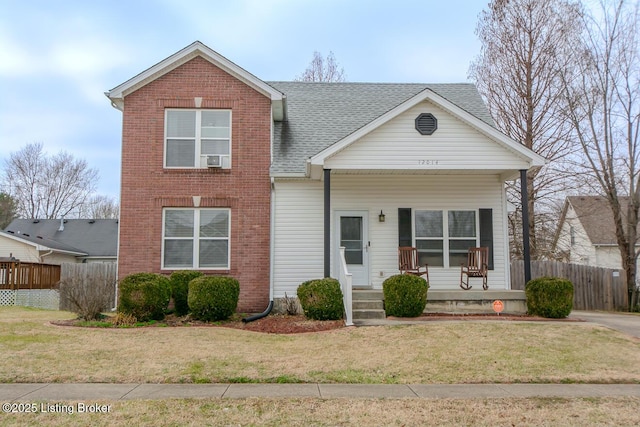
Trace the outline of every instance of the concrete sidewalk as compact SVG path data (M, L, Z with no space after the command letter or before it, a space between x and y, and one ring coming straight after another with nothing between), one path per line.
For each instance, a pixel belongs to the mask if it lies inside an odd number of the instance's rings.
M95 384L20 383L16 384L0 384L0 402L68 401L190 398L246 398L253 397L276 398L366 398L397 399L401 398L430 399L452 398L457 399L482 398L518 398L541 397L583 398L596 397L640 397L640 384L414 384L410 385L364 384Z

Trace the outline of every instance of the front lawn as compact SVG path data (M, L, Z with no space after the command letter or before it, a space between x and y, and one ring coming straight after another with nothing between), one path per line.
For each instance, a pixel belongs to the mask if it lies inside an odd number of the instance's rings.
M0 350L6 357L0 368L0 382L108 382L112 383L275 382L366 383L449 383L574 382L599 383L640 382L640 342L620 333L590 324L577 322L558 323L496 322L471 321L457 322L431 322L421 325L345 328L324 332L288 335L268 334L221 327L137 328L87 328L56 326L49 321L74 318L71 313L2 306L0 310Z

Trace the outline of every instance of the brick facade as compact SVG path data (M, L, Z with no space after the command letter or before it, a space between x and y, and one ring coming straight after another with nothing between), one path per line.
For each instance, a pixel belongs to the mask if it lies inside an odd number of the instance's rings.
M220 274L233 276L240 281L240 297L238 312L258 312L265 308L269 300L270 254L270 217L271 105L269 99L201 57L197 57L124 97L120 230L118 269L120 278L135 272L151 272L170 274L171 270L161 270L162 232L162 211L164 207L193 207L193 196L201 196L200 207L225 207L231 209L230 270L220 271L202 271L206 274ZM166 108L196 108L195 97L202 98L201 109L219 108L232 110L232 169L163 169L164 141L164 112Z

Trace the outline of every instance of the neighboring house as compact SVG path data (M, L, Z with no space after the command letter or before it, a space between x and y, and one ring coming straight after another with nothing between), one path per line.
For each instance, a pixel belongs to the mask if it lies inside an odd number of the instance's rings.
M117 262L118 219L70 219L66 220L52 219L15 219L0 234L0 256L7 258L12 257L24 262L56 264L66 263Z
M397 250L399 245L417 246L423 261L428 262L432 289L459 289L460 266L470 246L490 246L489 286L494 289L510 289L505 182L519 177L520 171L544 164L544 159L497 130L473 84L403 84L264 82L197 41L106 93L114 106L123 112L123 135L119 265L119 277L142 270L166 274L179 269L197 269L209 274L227 274L238 278L241 288L239 311L260 311L271 299L294 295L300 282L329 275L338 277L340 245L346 247L346 262L356 287L381 288L384 279L398 272Z
M554 252L558 253L564 262L616 269L622 268L622 262L615 232L613 214L607 200L600 196L574 196L566 198L554 240ZM624 211L628 202L628 198L622 197L620 201Z

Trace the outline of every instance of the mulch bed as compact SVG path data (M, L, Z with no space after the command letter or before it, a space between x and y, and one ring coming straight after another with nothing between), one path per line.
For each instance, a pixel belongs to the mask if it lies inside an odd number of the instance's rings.
M169 315L162 321L144 327L154 327L165 326L174 327L189 326L212 327L225 327L263 333L282 334L294 334L335 330L345 327L343 320L327 321L310 320L301 315L272 314L260 319L246 323L242 322L240 318L228 321L211 323L194 320L188 316L180 317ZM425 313L417 318L403 318L388 316L387 320L409 321L420 322L458 320L517 321L553 321L576 322L582 320L576 319L552 319L525 315L499 314L458 314L436 313ZM68 320L52 321L52 324L60 326L82 326L77 319Z
M251 331L256 332L282 334L294 334L312 332L319 332L344 328L344 320L326 321L309 320L304 315L282 315L274 314L251 322L243 323L240 318L227 321L210 323L192 319L188 316L182 317L177 317L174 315L168 315L164 320L138 327L183 327L187 326L212 327L224 327ZM87 327L98 328L102 326L88 326L82 322L76 319L58 320L49 323L58 326Z

